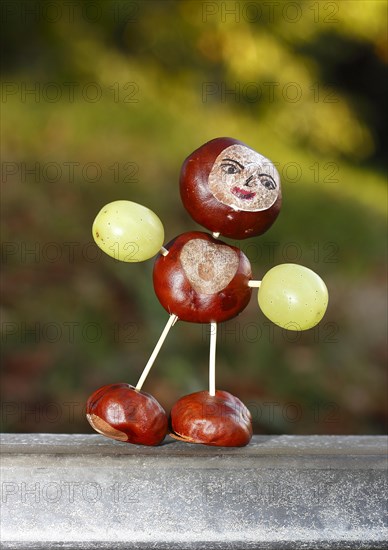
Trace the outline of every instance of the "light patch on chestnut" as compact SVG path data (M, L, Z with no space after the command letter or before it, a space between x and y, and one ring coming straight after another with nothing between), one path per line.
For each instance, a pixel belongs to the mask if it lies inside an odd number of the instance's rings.
M170 432L169 434L172 438L176 440L185 442L189 443L198 444L203 444L204 442L197 440L194 439L188 436L185 436L174 432Z
M270 160L246 146L240 144L236 144L226 148L219 154L214 163L208 178L209 189L217 200L237 211L261 211L269 209L277 200L280 189L280 180L278 172Z
M113 439L127 442L128 438L126 434L114 428L98 416L93 414L87 414L86 416L88 421L95 431L103 435Z
M192 239L185 244L182 249L180 255L180 260L184 271L191 285L196 292L209 295L214 294L224 289L231 282L237 271L239 263L239 259L237 253L232 249L225 245L220 245L201 239Z

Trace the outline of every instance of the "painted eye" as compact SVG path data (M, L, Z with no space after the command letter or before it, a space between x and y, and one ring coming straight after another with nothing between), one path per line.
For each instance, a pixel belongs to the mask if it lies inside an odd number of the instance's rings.
M273 190L276 189L276 185L275 181L267 177L262 177L261 180L262 185L267 189L269 190Z
M221 167L223 172L227 174L235 174L240 172L240 169L236 166L232 164L222 164Z

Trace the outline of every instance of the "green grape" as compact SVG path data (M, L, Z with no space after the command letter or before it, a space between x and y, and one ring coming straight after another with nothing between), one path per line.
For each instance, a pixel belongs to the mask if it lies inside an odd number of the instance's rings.
M315 272L303 266L295 264L281 264L268 271L261 282L258 294L259 307L268 318L277 325L288 330L306 330L315 326L323 318L328 302L328 292L325 283Z
M138 262L146 260L157 254L164 242L164 229L162 223L155 213L140 204L124 200L118 200L105 205L95 218L92 229L93 237L97 245L108 255L118 260L126 262Z

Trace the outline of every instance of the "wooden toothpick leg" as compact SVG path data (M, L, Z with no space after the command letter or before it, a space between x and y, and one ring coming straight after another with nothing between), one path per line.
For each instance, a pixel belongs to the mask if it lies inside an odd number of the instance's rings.
M254 288L259 288L261 284L261 281L251 280L249 281L248 282L248 286Z
M216 349L217 327L217 323L213 321L210 325L210 343L209 366L209 392L210 396L215 396L216 391L215 384L215 369Z
M136 386L136 390L140 391L157 356L165 340L170 329L176 322L178 318L175 314L171 314L169 319L155 347L142 373Z

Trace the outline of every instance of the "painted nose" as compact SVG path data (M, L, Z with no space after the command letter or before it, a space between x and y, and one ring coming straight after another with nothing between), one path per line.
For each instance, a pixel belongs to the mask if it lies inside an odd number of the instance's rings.
M254 175L251 175L246 181L244 185L249 187L253 187L255 184L253 180L254 179Z

